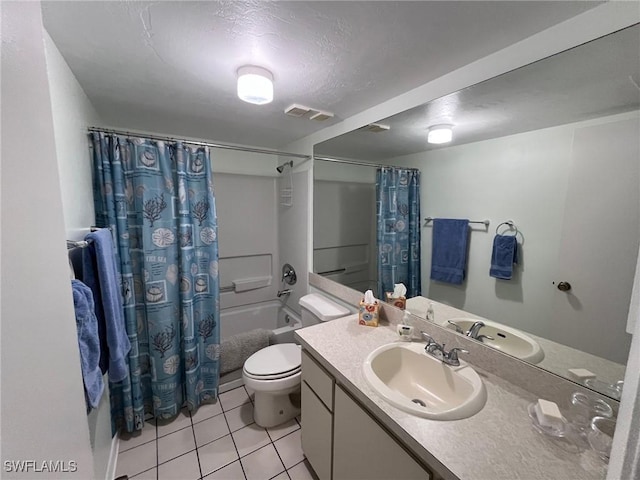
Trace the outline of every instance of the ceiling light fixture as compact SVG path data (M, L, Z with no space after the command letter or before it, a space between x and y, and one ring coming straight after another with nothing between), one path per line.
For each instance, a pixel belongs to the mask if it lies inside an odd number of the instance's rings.
M436 125L429 127L427 141L432 144L440 144L447 143L452 141L452 125L447 125L444 124L440 125Z
M237 83L237 94L240 99L246 102L259 105L263 105L272 102L273 98L273 76L271 72L263 68L255 66L243 66L236 71L238 76Z

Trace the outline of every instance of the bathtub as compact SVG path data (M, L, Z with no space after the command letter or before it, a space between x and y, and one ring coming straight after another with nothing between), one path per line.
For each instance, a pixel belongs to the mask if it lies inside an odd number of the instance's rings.
M297 343L294 338L294 331L302 326L300 317L297 313L288 307L282 305L280 301L276 300L267 302L245 306L222 309L220 315L220 329L221 341L233 335L260 328L272 331L271 343ZM222 393L238 386L242 385L242 373L241 369L222 376L220 380L219 392Z

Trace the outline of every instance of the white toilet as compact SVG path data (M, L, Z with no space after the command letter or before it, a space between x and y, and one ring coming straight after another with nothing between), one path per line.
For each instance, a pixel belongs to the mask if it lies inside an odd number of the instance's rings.
M243 380L246 387L255 392L254 411L254 420L259 426L267 428L275 426L290 420L300 413L300 405L299 396L301 381L301 347L293 342L268 346L253 354L245 361L243 369ZM350 311L325 297L316 293L303 296L299 302L302 312L302 328L315 324L349 315Z

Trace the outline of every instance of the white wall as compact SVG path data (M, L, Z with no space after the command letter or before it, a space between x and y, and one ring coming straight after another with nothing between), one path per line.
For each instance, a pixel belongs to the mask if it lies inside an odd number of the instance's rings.
M257 176L274 177L278 176L276 169L279 163L276 155L230 150L215 148L210 148L212 168L215 183L215 176L220 173L240 174Z
M280 275L278 236L277 179L273 176L242 175L223 173L214 174L214 183L219 230L219 266L221 287L232 286L234 281L250 279L271 277L271 285L244 292L222 292L220 296L222 308L251 304L275 299L279 287Z
M68 239L77 240L82 239L91 225L95 225L95 215L93 198L91 162L88 147L87 127L101 124L100 118L53 41L45 29L44 34L45 52L51 100L54 132L64 220ZM95 478L104 478L108 469L112 442L108 377L104 376L105 389L98 408L91 411L87 418L95 468L94 474Z
M293 293L283 298L284 303L300 314L299 299L309 291L308 276L310 262L308 246L312 243L312 233L311 218L308 213L312 207L313 175L311 168L311 161L302 161L294 161L294 166L292 178L293 182L293 198L290 206L278 203L278 216L279 254L280 261L279 268L285 263L292 264L297 274L297 282L294 286L285 285L284 288L291 288ZM278 179L278 189L290 185L288 175L284 174ZM281 163L291 159L280 157ZM279 288L283 287L279 277Z
M89 143L87 131L87 127L101 124L100 118L46 30L44 36L46 58L56 143L56 151L66 231L85 229L95 224L95 215L93 197L91 163L88 147Z
M56 473L56 478L92 478L94 470L88 430L65 243L65 235L50 95L45 60L42 20L39 2L2 2L2 154L3 164L1 196L2 200L2 407L2 460L78 461L78 470L74 473ZM42 478L42 473L16 474L4 472L3 478Z
M554 313L558 307L554 301L556 291L550 282L557 280L559 263L569 254L559 257L564 224L569 182L576 169L572 162L581 162L583 158L574 158L574 152L580 152L577 133L594 125L604 125L636 117L634 113L520 134L476 143L434 150L390 160L419 167L422 172L421 210L424 217L465 218L473 220L491 219L489 230L480 225L472 226L465 283L460 286L430 281L432 238L430 224L422 228L422 275L423 295L445 303L550 339L620 362L626 358L628 339L602 350L603 343L588 325L602 324L601 318L589 318L588 299L582 299L584 309L575 321L562 324ZM520 262L511 281L496 280L488 276L493 238L498 224L512 218L522 234L519 238ZM608 328L613 328L614 317L619 317L618 328L623 336L633 271L627 274L620 269L616 284L616 295L625 290L622 301L617 301L607 309L609 315ZM606 213L606 220L634 231L637 223L637 198L632 192ZM620 183L604 182L600 189L571 196L572 208L566 215L575 216L575 209L587 202L589 196L607 195L605 188L620 189ZM603 274L596 289L604 293L613 279ZM629 163L623 175L637 179L637 171ZM599 229L603 223L592 217L590 228ZM607 171L606 158L598 162L604 175ZM636 249L635 237L621 233ZM622 314L615 315L614 311L618 303L623 303ZM579 239L575 239L570 249L580 249ZM627 134L629 142L637 143L632 134ZM616 249L606 255L612 259ZM577 281L577 274L570 279Z
M377 267L375 193L376 171L373 167L319 161L315 163L314 173L313 230L314 272L324 272L345 269L345 271L325 275L330 279L359 291L363 291L372 288L376 291Z
M422 227L422 283L423 295L465 310L506 322L510 325L543 336L548 329L550 302L543 302L547 288L545 280L551 276L559 245L563 208L557 207L565 201L573 130L564 128L538 131L459 146L429 151L397 159L414 165L421 170L421 212L423 217L444 218L466 218L472 220L492 220L488 231L481 225L472 225L465 285L457 286L430 281L432 238L432 223ZM516 269L517 274L511 284L496 287L495 282L488 276L491 254L491 245L497 224L512 218L526 237L521 253L524 263ZM517 291L499 292L495 288L510 289L514 284ZM500 301L500 296L508 296L510 300ZM526 275L523 279L521 274L524 268ZM525 305L523 290L527 292Z

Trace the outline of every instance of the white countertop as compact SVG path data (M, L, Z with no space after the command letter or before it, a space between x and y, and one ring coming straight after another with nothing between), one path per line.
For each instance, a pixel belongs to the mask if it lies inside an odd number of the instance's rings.
M367 355L377 347L398 340L395 331L382 323L378 328L358 325L356 315L297 330L296 334L304 348L335 377L337 381L356 398L412 451L427 464L439 470L441 465L461 480L514 480L518 479L553 480L577 480L604 479L607 467L590 448L578 454L564 451L551 440L537 433L532 427L527 412L527 405L537 400L534 395L496 376L474 367L484 380L488 397L485 407L477 414L467 419L452 421L439 421L420 418L404 412L387 403L365 381L362 366ZM468 357L469 364L473 367L473 359Z

